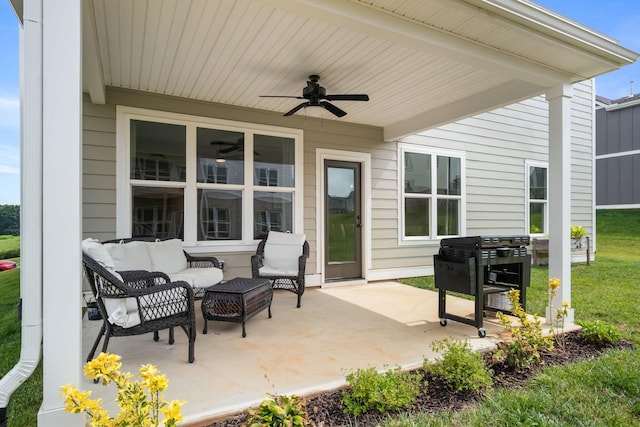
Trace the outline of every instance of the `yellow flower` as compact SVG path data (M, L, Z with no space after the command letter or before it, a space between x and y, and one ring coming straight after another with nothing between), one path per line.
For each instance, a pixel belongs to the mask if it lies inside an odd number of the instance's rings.
M566 301L565 300L562 304L562 305L564 308L568 308L569 307L569 303Z
M554 291L558 289L560 285L560 280L557 278L553 278L549 279L549 288Z
M103 385L107 385L119 375L119 371L121 367L120 356L114 354L100 353L97 357L85 364L84 371L84 375L89 379L93 379L102 380Z
M91 391L84 392L69 384L61 387L61 396L65 398L65 411L76 413L85 412L89 418L89 426L94 427L114 427L118 426L141 427L157 427L160 420L158 410L165 415L163 426L168 427L175 427L177 422L182 420L181 407L186 402L178 401L165 402L159 393L167 389L168 385L168 380L165 375L159 375L156 366L149 364L140 366L139 375L142 381L132 381L132 373L120 373L121 359L118 355L101 353L93 360L85 364L84 373L87 378L102 380L102 385L107 385L113 382L118 389L116 400L121 410L114 419L101 407L102 403L101 399L90 399Z
M155 365L147 364L146 365L142 365L139 370L139 375L143 378L148 378L153 376L157 374L157 368Z
M164 407L159 409L168 421L170 418L176 422L182 421L181 408L186 402L177 400L173 400Z

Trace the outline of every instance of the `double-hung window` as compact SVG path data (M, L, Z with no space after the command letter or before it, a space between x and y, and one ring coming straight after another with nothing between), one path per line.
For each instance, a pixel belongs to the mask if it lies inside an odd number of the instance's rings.
M540 235L548 233L548 167L546 163L532 162L526 162L527 182L528 227L527 234Z
M119 107L118 112L118 200L117 227L118 235L151 236L162 238L182 238L187 245L225 245L230 251L235 247L241 249L266 236L269 230L301 232L303 227L302 208L302 132L297 130Z
M400 171L400 186L399 190L401 195L399 208L400 238L400 243L418 242L448 236L457 236L463 234L464 222L464 157L462 153L434 150L400 143L399 147Z

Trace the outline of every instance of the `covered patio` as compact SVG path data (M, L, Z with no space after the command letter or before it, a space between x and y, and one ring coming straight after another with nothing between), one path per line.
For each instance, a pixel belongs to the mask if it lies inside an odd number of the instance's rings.
M421 366L424 358L434 358L431 342L448 337L469 341L473 348L481 351L491 349L502 336L504 329L490 313L486 318L487 337L479 339L476 328L453 321L443 328L438 319L438 293L390 281L384 281L365 285L307 289L300 309L295 308L296 295L285 291L275 291L272 307L273 318L269 319L265 310L247 322L247 337L242 339L240 325L236 323L209 321L208 335L202 335L203 317L196 302L198 333L196 341L196 361L192 364L187 363L187 338L181 330L176 331L176 343L171 347L167 342L168 331L162 331L159 342L153 342L151 334L111 339L108 352L122 355L123 371L136 374L141 364L153 363L171 381L165 396L167 400L178 399L188 401L183 409L184 425L204 425L214 418L258 405L267 393L307 395L344 386L347 373L360 368L374 367L381 370L400 366L407 369ZM113 388L96 385L85 379L80 388L94 390L94 396L101 396L112 414L117 412ZM102 321L88 321L85 316L83 323L83 355L87 354ZM473 301L448 296L448 310L467 316L473 316Z
M5 407L12 392L44 360L43 400L39 416L39 425L83 426L81 419L64 412L59 394L60 384L82 382L81 367L95 335L82 320L81 240L85 237L111 238L131 237L127 193L118 190L117 175L127 176L127 165L116 158L127 148L118 138L116 108L144 106L160 111L306 130L307 152L299 151L306 168L301 179L296 231L306 233L312 247L308 273L315 273L316 285L323 283L322 228L316 224L316 175L314 155L336 143L335 135L346 129L366 129L368 137L358 134L351 139L361 155L372 141L392 148L401 138L545 94L548 105L548 121L540 121L549 146L549 209L554 213L549 225L550 276L562 279L556 302L571 301L569 224L571 216L571 86L631 63L639 57L610 38L526 0L321 0L121 1L103 0L10 0L21 23L22 252L23 348L20 362L0 386L0 404ZM487 339L478 339L474 328L452 322L444 329L437 324L436 296L420 290L421 298L408 297L411 304L390 303L394 298L377 295L382 286L373 282L354 297L349 289L310 289L298 311L289 295L276 295L273 320L259 315L248 323L247 339L241 339L237 325L216 324L209 336L197 335L195 365L187 365L180 334L171 350L151 341L143 346L138 338L114 340L110 350L125 356L125 368L135 371L140 363L156 363L172 380L171 395L190 401L185 413L192 420L260 401L265 392L292 393L339 384L348 369L370 365L416 365L429 351L429 341L446 336L467 337L479 345L490 345L497 330L489 326ZM417 256L425 265L411 266L400 276L393 269L418 246L400 246L397 234L397 176L389 171L388 155L373 159L375 171L386 180L376 194L366 194L365 201L379 199L377 225L366 215L363 222L363 282L421 275L431 272L427 256ZM334 93L368 93L371 102L340 104L349 114L343 118L307 115L282 117L295 103L262 95L297 96L306 77L319 74ZM225 248L243 258L256 246L249 232L242 241ZM211 254L226 247L194 241L188 248ZM89 139L96 159L85 159ZM422 246L423 250L436 249L436 238ZM195 210L194 190L186 205ZM374 229L381 231L375 241L370 235Z

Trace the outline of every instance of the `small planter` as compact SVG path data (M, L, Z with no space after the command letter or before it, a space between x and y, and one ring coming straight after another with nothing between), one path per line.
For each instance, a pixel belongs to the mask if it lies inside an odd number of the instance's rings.
M583 248L583 246L584 238L572 238L572 247L571 245L572 250L579 250Z
M97 306L97 302L90 302L88 303L87 304L87 315L89 320L101 320L102 318L101 314Z

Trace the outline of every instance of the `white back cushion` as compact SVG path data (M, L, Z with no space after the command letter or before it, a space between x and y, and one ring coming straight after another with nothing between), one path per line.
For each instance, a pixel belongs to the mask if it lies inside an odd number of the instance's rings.
M269 273L275 275L279 273L283 275L296 275L298 271L298 259L303 253L303 245L306 238L304 234L299 234L285 233L270 231L264 249L264 273L261 268L261 274Z
M137 270L143 270L152 271L152 264L147 245L150 243L133 241L135 242L123 243L108 243L103 245L108 251L118 271Z
M183 252L182 240L178 239L172 239L164 241L147 243L147 247L151 262L151 267L152 271L160 271L170 275L187 269L187 260Z
M115 276L120 280L123 278L116 272L116 267L112 258L105 246L95 239L87 238L81 242L82 251Z

